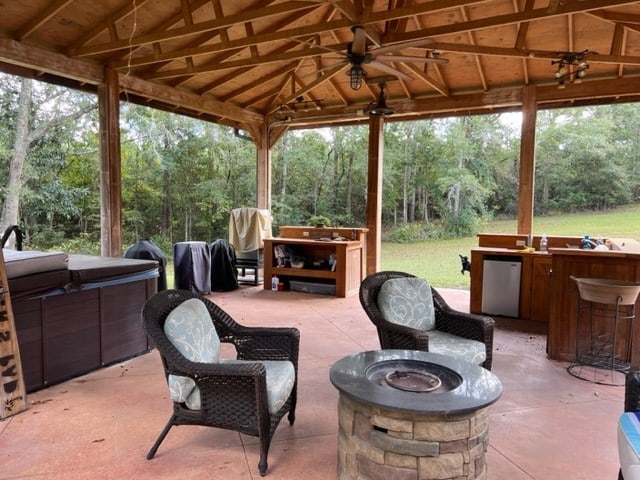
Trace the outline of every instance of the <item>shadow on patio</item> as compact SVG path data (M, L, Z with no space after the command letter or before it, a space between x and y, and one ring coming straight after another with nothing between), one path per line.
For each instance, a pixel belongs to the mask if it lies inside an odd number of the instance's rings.
M29 409L0 423L0 479L44 478L49 479L157 479L222 478L226 480L257 479L258 439L218 429L182 426L173 428L152 461L144 458L172 411L157 351L148 354L28 395ZM489 480L576 480L616 478L618 466L615 422L623 409L624 388L596 385L571 377L565 370L566 365L545 359L545 336L516 321L501 320L496 331L493 371L503 383L503 395L490 409L489 448L487 459ZM375 329L366 317L356 296L344 299L301 293L264 291L261 287L243 287L234 291L209 296L239 322L248 325L295 326L301 330L299 374L299 397L295 425L291 428L285 420L279 426L270 449L268 479L330 479L336 477L337 427L337 392L330 384L327 371L336 360L354 352L378 348ZM468 291L440 289L452 307L468 311Z

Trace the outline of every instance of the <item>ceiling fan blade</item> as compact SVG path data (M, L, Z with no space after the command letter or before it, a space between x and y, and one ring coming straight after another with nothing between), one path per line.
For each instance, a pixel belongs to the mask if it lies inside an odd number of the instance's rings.
M394 68L381 62L374 61L369 64L370 65L378 70L391 74L400 79L408 81L413 80L413 78Z
M354 37L351 48L351 52L356 55L365 55L366 51L366 31L362 25L355 25L351 28L354 35Z
M420 57L416 56L396 55L377 55L373 57L376 61L399 61L404 62L423 63L427 63L446 64L450 61L447 59L440 58Z
M414 47L419 47L432 44L436 42L431 38L424 38L422 39L414 40L391 45L384 46L371 51L371 53L376 55L383 54L400 50L407 48Z
M346 58L345 60L337 61L337 62L330 65L325 66L316 70L312 73L303 75L301 78L303 79L314 76L318 76L324 72L328 70L334 69L336 67L340 65L345 65L349 64L349 62Z

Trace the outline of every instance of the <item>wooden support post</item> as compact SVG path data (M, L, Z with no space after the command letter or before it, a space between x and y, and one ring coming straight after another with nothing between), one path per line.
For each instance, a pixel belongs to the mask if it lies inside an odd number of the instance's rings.
M530 86L523 89L523 100L520 157L519 182L518 217L517 228L517 234L532 234L532 229L534 205L535 167L535 145L536 139L535 134L537 110L536 87Z
M371 116L369 124L368 167L367 208L367 225L368 229L366 255L367 259L366 264L366 274L369 275L378 272L380 268L382 198L383 162L384 146L384 121L381 117Z
M261 149L257 149L257 172L256 183L257 187L256 196L256 207L262 209L271 210L271 149L267 148L263 148Z
M16 414L27 409L26 392L23 376L17 336L11 303L2 249L0 249L0 403L0 419Z
M100 172L101 220L101 255L106 256L118 257L122 256L121 210L122 206L121 193L121 157L119 119L119 77L117 71L108 68L105 69L104 82L98 89L101 151Z

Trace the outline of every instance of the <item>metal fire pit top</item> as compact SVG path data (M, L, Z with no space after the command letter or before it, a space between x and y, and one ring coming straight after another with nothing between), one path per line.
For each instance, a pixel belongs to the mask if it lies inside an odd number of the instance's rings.
M462 382L462 378L455 371L437 363L399 358L397 359L376 362L365 368L365 376L373 383L391 388L407 391L423 393L431 392L436 393L446 392L458 387Z
M393 388L406 391L415 392L431 392L436 390L442 386L442 381L437 375L427 372L404 369L401 368L388 373L383 377L386 383Z
M493 373L481 367L465 361L434 353L409 350L379 350L357 353L340 359L330 368L330 381L342 393L364 404L397 411L411 413L442 415L470 413L493 403L500 397L502 390L501 382ZM414 391L390 387L386 380L386 376L393 376L396 371L400 369L425 372L435 376L443 383L432 391Z

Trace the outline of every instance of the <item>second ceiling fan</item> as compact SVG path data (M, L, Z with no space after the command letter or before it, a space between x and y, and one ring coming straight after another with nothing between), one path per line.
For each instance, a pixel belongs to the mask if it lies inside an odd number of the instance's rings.
M345 57L338 64L342 63L352 65L347 73L350 78L350 87L355 90L359 89L366 74L363 66L369 64L379 70L404 80L411 80L412 78L394 67L383 62L405 62L446 64L449 60L435 57L424 57L395 54L391 53L407 48L422 46L430 43L434 43L432 39L427 38L374 48L367 50L367 34L364 25L356 24L351 27L353 34L353 41L348 45L346 54L329 49Z

